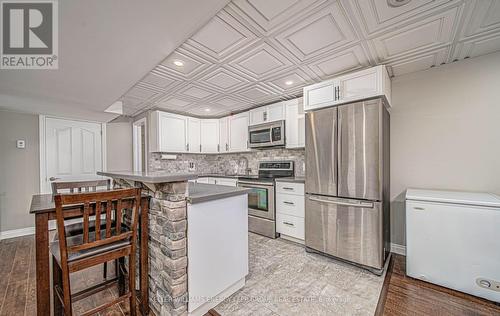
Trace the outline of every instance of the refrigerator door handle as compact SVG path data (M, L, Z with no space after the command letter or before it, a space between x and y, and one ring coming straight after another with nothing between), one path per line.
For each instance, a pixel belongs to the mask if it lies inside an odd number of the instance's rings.
M325 203L338 205L345 206L355 207L364 208L374 208L374 203L372 202L359 202L355 203L347 202L339 200L322 199L314 196L309 196L309 200L321 203Z

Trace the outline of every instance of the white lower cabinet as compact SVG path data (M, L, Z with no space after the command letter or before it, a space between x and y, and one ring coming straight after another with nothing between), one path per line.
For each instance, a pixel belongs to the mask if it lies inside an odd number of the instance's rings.
M304 183L292 183L277 181L276 206L276 229L278 233L280 233L282 238L288 238L300 242L304 242L304 235L305 227L304 229L305 208L304 187Z
M277 213L276 224L276 228L277 232L281 234L283 238L287 236L303 241L305 237L304 234L305 229L304 226L304 218L297 217L279 213Z

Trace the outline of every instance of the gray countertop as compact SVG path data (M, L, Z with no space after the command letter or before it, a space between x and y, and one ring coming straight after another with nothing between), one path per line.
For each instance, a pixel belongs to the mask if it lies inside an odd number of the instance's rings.
M298 176L296 177L289 177L277 178L276 181L279 182L299 183L305 183L305 177L302 177Z
M198 175L193 173L172 173L160 171L146 172L124 171L118 171L114 172L97 172L98 175L135 181L158 184L159 183L180 182L198 178Z
M189 183L188 196L188 202L192 204L200 203L215 200L230 197L244 194L248 194L251 190L246 188L226 186L209 184Z
M237 179L243 177L247 177L250 175L236 174L198 174L198 177L207 177L224 178L232 178Z

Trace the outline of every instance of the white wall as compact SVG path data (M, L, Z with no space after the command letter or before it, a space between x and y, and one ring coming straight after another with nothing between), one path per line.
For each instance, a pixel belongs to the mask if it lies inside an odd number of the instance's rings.
M32 195L39 192L39 144L38 115L22 114L5 111L0 111L0 231L2 232L34 226L34 215L29 214ZM16 148L16 140L21 139L26 141L26 149L21 149Z
M107 123L106 128L107 163L107 171L117 171L132 170L133 168L132 126L131 122L118 122L116 123Z
M404 192L407 187L483 191L500 194L500 52L485 56L453 63L424 71L395 78L392 85L393 108L391 112L391 155L392 243L405 244L404 223Z

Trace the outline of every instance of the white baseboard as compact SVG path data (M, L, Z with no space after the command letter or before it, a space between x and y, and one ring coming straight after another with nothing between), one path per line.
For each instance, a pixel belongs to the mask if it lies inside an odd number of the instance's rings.
M17 229L5 231L0 232L0 240L18 237L22 236L31 235L35 233L35 227L29 227L25 228Z
M391 252L397 254L405 256L406 254L406 246L401 245L397 244L391 243Z

